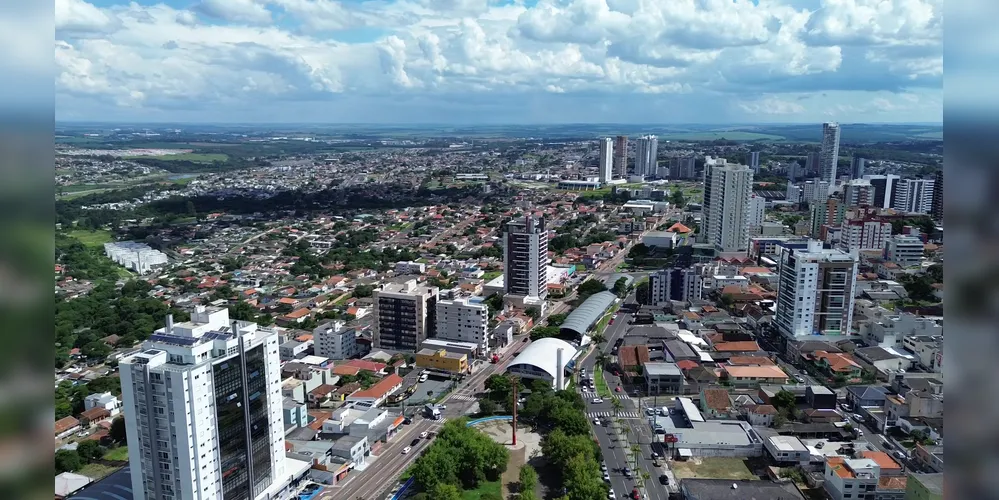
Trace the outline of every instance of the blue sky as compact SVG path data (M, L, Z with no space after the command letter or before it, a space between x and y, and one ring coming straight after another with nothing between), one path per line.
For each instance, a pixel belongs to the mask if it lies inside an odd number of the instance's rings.
M339 0L167 0L160 2L56 0L56 118L60 120L176 122L463 123L687 123L766 122L937 122L942 118L942 0Z

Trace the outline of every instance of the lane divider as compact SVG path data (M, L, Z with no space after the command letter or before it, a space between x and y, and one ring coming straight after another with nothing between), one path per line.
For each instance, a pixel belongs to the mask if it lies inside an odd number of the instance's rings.
M466 425L470 427L471 426L490 421L499 421L501 420L512 421L513 417L511 416L490 416L469 421ZM414 478L410 477L396 493L391 498L391 500L399 500L403 498L408 489L413 485Z

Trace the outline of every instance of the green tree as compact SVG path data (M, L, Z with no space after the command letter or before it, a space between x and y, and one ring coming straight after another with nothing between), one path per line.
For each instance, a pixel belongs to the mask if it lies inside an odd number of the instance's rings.
M109 436L115 443L126 443L127 437L125 422L124 418L120 416L113 418L109 432Z
M77 453L82 460L88 463L95 460L99 460L103 455L105 451L96 440L90 440L79 442L76 451Z
M526 464L519 470L518 487L518 491L520 492L522 500L525 492L533 494L538 482L538 475L536 471L532 466Z
M553 327L557 327L561 326L564 322L568 315L563 313L555 314L549 315L547 321L547 325Z
M615 283L611 291L622 298L626 296L629 288L628 283L628 279L624 277L620 277Z
M98 340L95 340L83 346L81 353L88 358L94 360L98 360L106 358L112 351L112 348L103 342Z
M490 395L495 399L501 399L508 398L511 390L512 390L512 380L507 376L499 374L494 374L487 378L484 384L485 389L490 392Z
M55 453L55 467L57 472L71 472L76 471L82 468L84 464L83 461L77 452L73 450L60 450Z
M604 334L597 332L599 333L594 333L591 337L591 341L597 344L600 344L606 342L606 338Z
M599 474L599 464L592 456L577 454L570 459L563 472L563 484L567 491L569 498L576 500L602 500L606 498L607 490Z
M771 401L772 406L779 411L781 410L792 411L796 405L796 399L794 394L789 391L781 389L774 397Z
M541 311L536 307L528 307L524 312L535 321L539 319L541 315Z
M670 203L677 207L685 207L687 201L684 195L682 190L678 189L673 189L670 194Z
M734 297L730 294L725 293L721 295L719 299L719 303L725 308L731 307L735 302Z
M550 326L545 326L543 327L535 327L531 330L530 335L531 340L539 340L544 338L557 337L560 332L559 328Z
M374 286L370 285L357 285L354 289L352 295L359 298L371 297L374 290Z
M456 486L452 484L442 483L437 483L431 491L431 495L430 496L436 500L462 500L461 490Z
M650 287L649 282L646 280L639 283L636 287L636 299L638 303L643 305L647 305L651 304L651 300L649 295L649 291Z
M492 399L486 398L482 398L478 400L479 410L479 414L483 416L488 416L492 415L498 411L498 405Z

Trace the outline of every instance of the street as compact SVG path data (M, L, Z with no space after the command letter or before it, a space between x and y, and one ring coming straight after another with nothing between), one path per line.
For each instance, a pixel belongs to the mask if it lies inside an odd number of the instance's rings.
M325 488L322 494L317 497L321 500L382 500L398 483L397 479L432 441L425 439L410 453L402 455L402 449L409 445L412 439L424 431L438 431L448 419L464 416L476 402L474 395L482 390L485 380L493 374L502 372L518 350L527 344L518 336L501 355L499 362L495 364L485 363L474 373L466 378L455 391L451 392L441 403L448 407L442 413L444 419L437 421L416 417L411 425L407 425L389 442L384 444L378 456L369 458L369 464L365 470L352 472L350 477L339 485Z

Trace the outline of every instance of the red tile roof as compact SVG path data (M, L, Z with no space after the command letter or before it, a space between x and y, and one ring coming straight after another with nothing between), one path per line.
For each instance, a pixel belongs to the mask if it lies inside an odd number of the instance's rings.
M395 374L390 374L366 390L358 391L351 395L352 397L363 398L382 398L395 388L403 383L403 379Z

